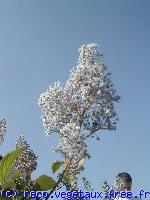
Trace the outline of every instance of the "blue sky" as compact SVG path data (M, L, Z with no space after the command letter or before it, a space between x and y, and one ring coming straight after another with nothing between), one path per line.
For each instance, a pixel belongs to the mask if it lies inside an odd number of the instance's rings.
M52 160L61 159L61 156L52 152L51 147L57 144L58 136L54 134L46 138L42 125L41 117L42 113L37 103L38 97L47 89L49 85L58 80L64 84L69 75L69 70L76 65L78 57L78 49L80 45L93 42L99 45L104 55L103 59L108 68L108 71L112 73L112 80L115 86L122 98L116 109L118 110L120 120L116 131L111 132L107 131L99 133L101 140L97 141L92 139L88 141L89 148L92 158L85 163L86 169L84 173L96 189L100 188L100 184L103 179L107 179L112 184L116 174L123 171L129 172L133 179L133 191L135 192L141 189L149 190L150 172L150 158L149 154L150 150L150 123L149 119L150 107L150 77L150 9L150 1L146 0L112 0L74 0L48 0L43 1L37 0L1 0L0 3L0 108L0 118L5 117L7 121L7 134L5 142L0 146L2 156L15 148L15 144L19 135L23 133L34 151L39 156L37 169L33 176L36 177L42 174L53 175L50 168Z

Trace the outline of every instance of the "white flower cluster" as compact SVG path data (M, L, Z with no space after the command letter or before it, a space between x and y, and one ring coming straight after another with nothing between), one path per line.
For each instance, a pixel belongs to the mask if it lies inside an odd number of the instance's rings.
M4 138L6 134L6 120L4 119L3 118L0 122L0 145L4 140Z
M56 151L59 151L69 159L74 154L74 169L81 157L88 157L87 148L85 141L86 138L92 135L97 131L101 129L114 130L116 126L117 115L114 109L114 102L117 102L120 98L113 86L110 78L109 73L106 73L106 67L101 61L101 54L98 45L92 43L87 45L82 45L79 50L79 62L77 66L71 70L70 76L66 83L62 88L59 82L55 82L47 91L40 95L38 102L42 109L43 113L43 123L46 134L48 135L53 132L56 132L60 134L60 141L57 147L56 146Z
M114 200L110 198L109 197L109 192L111 189L111 188L107 181L103 181L102 184L102 186L103 194L106 196L108 197L103 199ZM112 189L113 189L113 188L112 187Z
M60 133L60 129L62 129L68 123L74 123L78 126L82 126L85 130L89 130L94 132L100 129L108 129L110 130L115 129L116 116L116 112L114 110L114 102L119 100L120 97L117 95L109 76L111 74L106 74L106 67L100 61L100 53L96 44L90 44L84 45L79 49L80 54L79 59L79 65L72 70L70 76L65 85L63 89L59 82L55 82L46 92L42 94L38 100L39 105L42 107L43 113L43 123L45 130L48 135L52 132L56 132Z
M82 187L87 191L93 191L94 189L90 182L84 177L80 178L82 179Z
M124 181L119 177L117 177L117 180L116 178L115 182L113 186L113 190L117 191L121 191L125 189L123 188L126 188L126 185Z
M67 160L73 157L73 159L70 166L70 169L74 171L78 168L78 164L80 160L84 157L89 157L87 150L87 146L84 140L83 139L83 135L81 131L80 132L80 128L78 125L77 127L75 123L67 123L65 127L60 130L60 134L61 134L59 143L56 147L55 150L56 152L60 152L64 155ZM72 173L72 171L69 172Z
M60 138L60 142L56 149L59 151L60 149L67 157L71 157L72 153L78 149L78 151L83 150L83 146L86 146L82 143L81 145L80 142L82 141L81 138L82 136L80 132L80 127L76 126L76 124L74 123L68 123L67 125L60 130L61 135ZM72 152L69 151L72 149Z
M40 96L39 101L39 103L42 108L44 114L43 119L43 123L46 133L49 134L52 132L58 132L62 126L62 124L64 121L66 117L64 112L65 106L65 101L62 87L61 87L59 82L55 82L53 86L50 86L48 90Z
M25 181L26 183L30 182L31 174L35 169L36 171L37 163L37 155L35 155L33 151L30 148L30 146L25 139L23 135L20 135L18 140L17 141L16 148L25 147L25 149L21 154L16 160L14 164L14 168L15 170L19 170L21 173L21 177L19 178L23 180L21 181Z

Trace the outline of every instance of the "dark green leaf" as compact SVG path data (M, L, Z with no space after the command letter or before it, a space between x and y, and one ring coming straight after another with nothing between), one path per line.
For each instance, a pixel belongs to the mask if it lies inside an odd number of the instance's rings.
M35 185L35 189L38 190L44 191L52 189L55 185L56 183L54 179L50 177L47 176L47 175L43 175L41 176L34 181L36 181Z
M61 161L55 161L54 163L53 161L52 168L52 172L55 173L62 165L63 164L65 163Z

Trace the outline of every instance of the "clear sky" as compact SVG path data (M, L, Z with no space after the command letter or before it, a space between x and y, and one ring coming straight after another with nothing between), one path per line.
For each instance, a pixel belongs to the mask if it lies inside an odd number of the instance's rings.
M112 73L112 80L115 86L122 98L117 107L120 119L117 130L112 132L108 131L103 132L99 132L101 139L99 142L94 139L88 140L89 148L92 158L86 161L86 170L84 173L94 186L98 189L102 180L106 179L112 184L116 174L123 171L129 172L133 178L133 191L137 191L142 188L148 191L150 183L150 120L149 116L150 112L150 7L150 1L146 0L73 0L47 0L43 1L37 0L0 0L0 109L0 118L5 117L7 121L7 134L5 142L1 145L0 150L2 155L14 149L16 141L19 135L23 133L34 151L39 156L37 169L33 176L36 177L42 174L53 175L50 168L52 160L61 159L61 156L52 152L51 147L57 143L58 137L54 134L46 138L43 128L41 118L42 113L37 103L38 97L47 89L49 85L58 80L64 84L69 75L69 70L76 65L78 57L78 48L83 44L93 42L99 44L104 55L103 59L108 68L108 71Z

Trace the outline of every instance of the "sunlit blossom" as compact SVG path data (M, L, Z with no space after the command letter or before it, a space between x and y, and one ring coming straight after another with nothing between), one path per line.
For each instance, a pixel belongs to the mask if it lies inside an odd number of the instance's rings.
M43 113L42 119L44 128L47 135L49 135L53 132L60 134L60 139L58 144L55 148L55 151L62 153L65 159L70 159L73 155L73 159L71 165L71 173L77 169L79 161L83 158L90 157L87 149L87 145L85 140L99 130L115 130L116 128L117 114L115 110L115 104L120 98L113 86L110 77L110 73L106 73L107 69L106 67L102 62L102 55L99 50L99 46L93 43L86 45L82 45L79 50L79 56L78 65L71 70L70 75L64 86L60 86L60 82L56 82L52 85L44 93L39 96L38 102L42 109Z

